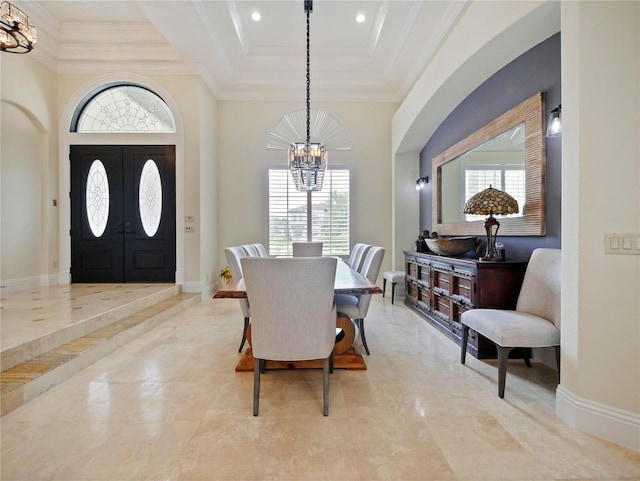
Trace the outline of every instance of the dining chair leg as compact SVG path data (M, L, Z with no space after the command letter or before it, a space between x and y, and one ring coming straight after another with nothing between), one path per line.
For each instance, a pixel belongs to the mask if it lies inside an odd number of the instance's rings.
M364 319L358 319L357 322L360 332L361 339L365 350L367 355L370 355L370 352L366 342L366 339L364 329Z
M555 354L558 372L560 376L560 346L554 346L555 350Z
M241 352L246 341L246 335L248 328L250 320L250 318L248 317L244 317L244 326L242 338L238 352Z
M330 358L325 358L323 362L323 415L328 417L329 405L329 368Z
M392 306L394 303L395 291L396 283L392 283Z
M383 299L385 296L386 288L386 284L387 280L385 279L383 279L383 297L382 295Z
M260 359L254 358L254 387L253 410L253 416L258 416L259 403L260 383L261 361Z
M500 398L504 398L505 384L506 380L508 357L511 348L507 348L496 345L497 350L498 364L498 393Z
M469 333L469 326L463 324L462 326L463 330L462 332L461 353L461 363L465 365Z

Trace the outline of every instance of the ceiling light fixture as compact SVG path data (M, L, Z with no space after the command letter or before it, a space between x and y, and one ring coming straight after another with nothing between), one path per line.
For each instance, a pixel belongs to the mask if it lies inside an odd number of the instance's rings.
M324 175L327 165L327 151L325 145L320 142L311 143L310 126L310 21L310 14L313 8L313 0L304 0L304 6L307 19L306 43L306 140L304 143L300 142L295 142L290 145L288 152L288 162L291 173L298 191L321 191Z
M254 11L251 15L252 20L256 21L254 22L258 22L261 20L261 16L260 12L256 11Z
M3 1L0 5L0 50L4 52L20 54L27 53L34 49L37 39L37 34L36 27L29 24L29 19L28 15L7 1Z
M358 13L356 17L356 22L358 23L362 23L366 20L366 16L362 13Z

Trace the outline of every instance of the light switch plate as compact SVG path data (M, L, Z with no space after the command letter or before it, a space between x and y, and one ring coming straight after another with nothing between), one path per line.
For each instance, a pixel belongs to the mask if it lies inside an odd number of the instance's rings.
M613 233L604 235L604 246L605 254L637 255L640 255L640 233Z

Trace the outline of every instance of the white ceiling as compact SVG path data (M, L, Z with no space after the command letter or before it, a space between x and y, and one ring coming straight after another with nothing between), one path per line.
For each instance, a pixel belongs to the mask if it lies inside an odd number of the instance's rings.
M100 74L123 71L145 74L199 74L219 99L262 100L299 100L305 98L306 44L306 17L303 0L199 0L89 0L15 1L15 5L25 10L38 29L38 43L31 55L60 74ZM315 0L310 18L311 38L311 100L401 102L466 7L467 2L458 0L390 1L357 0L353 1ZM260 12L262 20L255 23L250 16L255 10ZM355 18L359 12L367 15L364 23L356 23Z

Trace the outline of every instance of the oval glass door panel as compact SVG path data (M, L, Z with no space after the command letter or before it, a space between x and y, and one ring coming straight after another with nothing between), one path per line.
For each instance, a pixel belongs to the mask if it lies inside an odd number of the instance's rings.
M162 185L159 171L155 162L150 158L144 165L141 174L139 186L139 208L142 225L147 236L152 237L156 234L160 224L162 209Z
M86 187L86 211L89 225L92 233L97 237L101 237L106 229L109 213L109 206L110 202L108 177L103 163L99 159L95 159L91 165L88 173Z

